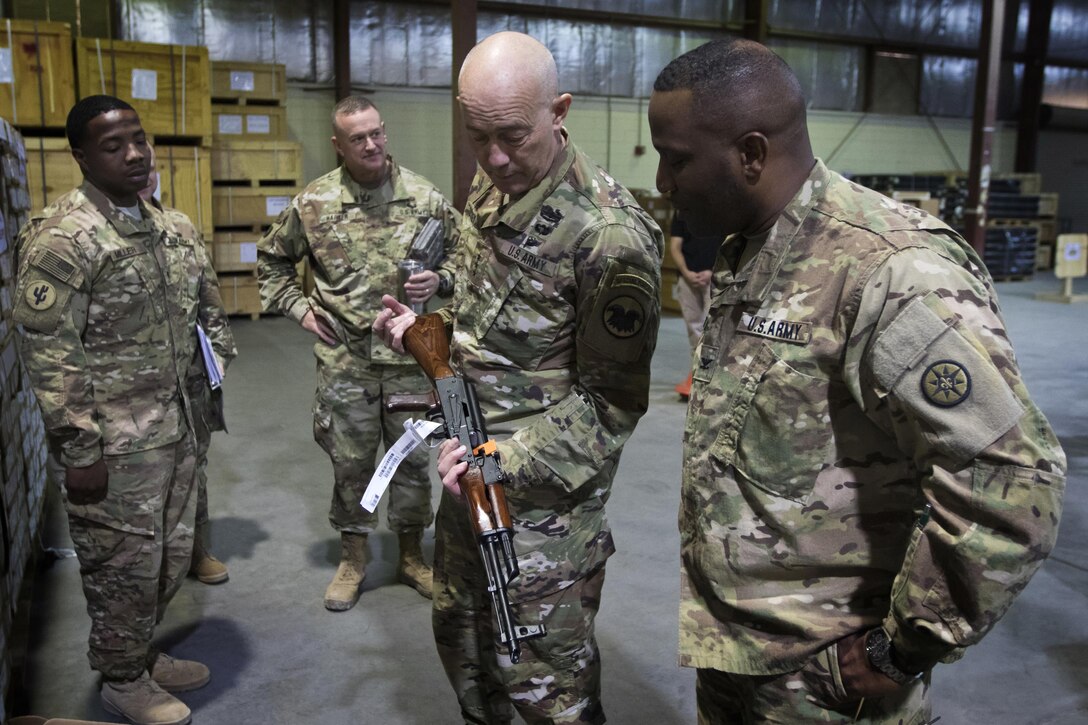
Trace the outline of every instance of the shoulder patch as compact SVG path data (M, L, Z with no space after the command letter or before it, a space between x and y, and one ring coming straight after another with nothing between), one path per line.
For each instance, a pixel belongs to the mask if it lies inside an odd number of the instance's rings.
M35 311L44 311L49 309L55 304L57 297L57 292L55 287L49 282L42 279L32 279L27 286L25 294L25 299L28 306Z
M921 380L922 393L927 401L935 405L943 407L952 407L965 401L971 393L971 378L965 366L953 360L940 360L929 365L923 372Z
M602 322L605 330L614 337L621 339L626 339L637 335L644 327L646 320L646 312L642 304L632 296L621 294L616 294L603 307L602 313L603 317Z
M48 273L60 281L65 283L70 282L77 271L76 267L57 253L49 249L45 249L32 261L32 265Z

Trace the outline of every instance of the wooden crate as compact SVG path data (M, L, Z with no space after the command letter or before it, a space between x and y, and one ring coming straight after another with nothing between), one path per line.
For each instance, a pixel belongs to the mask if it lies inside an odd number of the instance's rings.
M15 125L24 128L64 128L67 116L76 99L76 90L70 27L67 23L5 19L0 27L0 115Z
M302 166L301 144L289 141L237 141L228 143L218 143L212 149L212 179L217 182L232 182L257 186L268 183L287 182L294 184L301 184Z
M25 137L27 160L27 184L31 202L31 213L37 213L65 193L80 185L83 181L82 172L72 156L66 139L47 137Z
M285 64L268 64L228 61L216 61L211 64L211 96L218 102L284 104L286 97Z
M245 227L255 230L261 229L273 223L280 213L301 190L301 186L271 187L224 187L214 186L212 190L213 206L213 222L217 229L225 227Z
M254 231L228 231L220 230L213 233L213 266L217 272L255 271L257 254L256 249L257 242L261 237L261 233Z
M257 277L253 272L246 273L230 273L218 274L219 285L222 302L227 313L231 315L248 315L254 319L258 318L262 310Z
M286 108L281 106L256 106L213 104L213 138L215 142L286 140L288 135L287 130Z
M207 147L156 145L155 150L161 201L163 205L174 208L186 214L200 233L207 239L211 237L213 226L212 212L211 153Z
M103 93L119 97L130 103L139 114L144 128L149 134L172 137L209 144L212 137L212 119L209 93L210 81L208 50L204 47L158 44L90 38L79 38L76 45L76 63L80 97Z
M665 270L662 275L660 299L662 311L679 314L681 310L679 299L679 272L671 270Z
M1052 193L1040 193L1039 198L1038 215L1041 217L1053 217L1057 215L1058 211L1059 194L1050 192Z

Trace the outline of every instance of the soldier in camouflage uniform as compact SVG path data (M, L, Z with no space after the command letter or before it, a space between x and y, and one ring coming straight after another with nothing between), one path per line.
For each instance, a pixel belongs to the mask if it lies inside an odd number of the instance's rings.
M563 127L572 96L559 93L555 61L543 44L519 33L499 33L481 42L467 57L460 75L459 100L480 167L470 192L461 233L464 274L458 278L453 305L442 312L451 331L452 364L475 388L490 436L498 440L520 571L509 592L517 625L545 625L547 636L525 641L518 665L496 649L496 634L484 570L456 479L467 467L458 461L464 450L447 441L440 453L439 468L445 487L436 525L434 629L437 646L466 723L509 723L515 709L527 723L604 723L600 691L600 654L593 634L607 560L615 549L605 510L622 448L647 406L650 363L658 327L662 233L625 188L578 150ZM376 326L395 347L414 317L408 309L389 298Z
M108 96L91 96L77 103L68 116L67 132L72 152L86 179L83 185L61 197L27 224L16 243L19 263L15 319L22 327L21 355L40 404L79 562L91 625L88 660L103 676L102 697L106 709L137 723L181 724L191 721L189 708L168 693L201 687L209 680L208 668L200 663L173 659L150 646L153 631L188 570L193 543L195 464L192 411L184 380L197 346L195 324L201 319L225 364L235 353L213 273L198 239L136 195L148 178L148 146L136 112L127 103Z
M806 128L804 99L792 70L772 52L752 41L715 41L673 60L658 76L648 110L653 141L661 157L656 181L698 233L730 234L716 262L711 310L694 361L694 380L685 435L680 523L682 551L679 663L696 668L699 723L812 722L925 723L930 719L929 684L933 665L954 660L989 631L1046 558L1055 542L1065 483L1065 457L1048 423L1028 395L1004 327L991 279L974 250L942 221L849 182L813 157Z
M211 389L205 369L202 353L197 350L188 370L186 383L192 413L197 460L196 468L197 492L194 544L189 573L205 585L225 582L230 577L226 566L208 551L209 527L209 514L207 494L207 456L213 431L225 431L222 389ZM203 240L187 215L178 210L162 205L154 148L149 145L150 169L148 184L139 193L140 198L160 211L187 237L203 244Z
M413 360L392 354L370 330L382 296L399 285L397 262L404 259L414 238L428 218L442 223L447 255L439 269L412 274L404 288L409 300L422 304L436 293L447 298L453 293L453 252L460 218L432 183L398 164L387 154L385 129L377 109L364 97L352 96L341 101L333 111L333 143L344 162L341 167L313 181L292 202L258 244L258 268L264 309L283 313L321 338L315 343L318 383L314 412L314 437L333 461L335 481L329 520L341 536L341 563L325 594L324 605L333 612L352 608L365 575L365 545L379 518L361 507L360 501L374 471L379 444L389 447L400 437L409 414L383 412L383 398L388 393L424 393L430 384ZM426 597L431 597L432 573L421 554L422 531L433 522L427 452L418 450L404 460L390 483L389 526L398 536L400 551L398 578ZM303 294L294 266L307 257L313 266L316 287L310 298Z

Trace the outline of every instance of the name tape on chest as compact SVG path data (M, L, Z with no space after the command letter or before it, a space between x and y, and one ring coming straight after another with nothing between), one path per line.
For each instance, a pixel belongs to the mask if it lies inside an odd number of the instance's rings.
M775 319L744 313L741 319L741 324L738 330L739 333L759 336L795 344L807 345L811 339L811 322L799 322L782 319Z
M111 261L116 262L145 253L145 249L139 247L131 246L111 251L108 256Z
M548 277L555 277L558 266L556 262L545 259L511 242L506 242L502 245L501 253L515 262L520 266L540 275Z

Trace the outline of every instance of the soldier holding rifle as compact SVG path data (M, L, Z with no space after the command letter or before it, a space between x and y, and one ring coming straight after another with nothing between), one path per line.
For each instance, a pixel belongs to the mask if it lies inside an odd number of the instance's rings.
M576 148L563 126L572 98L559 92L555 61L542 43L519 33L503 32L485 39L468 54L459 77L459 100L480 167L464 213L459 254L465 268L456 281L453 304L439 312L451 333L452 368L473 386L506 476L504 485L519 573L507 589L515 628L542 626L547 634L522 641L518 663L506 648L496 648L495 616L487 591L488 578L457 479L468 471L466 447L447 442L440 453L439 468L445 488L437 517L433 624L439 653L467 723L510 723L514 707L527 723L604 723L600 692L600 659L593 631L607 560L615 549L604 510L622 448L647 406L650 365L658 323L662 233L626 190ZM373 328L396 350L416 317L388 295Z

